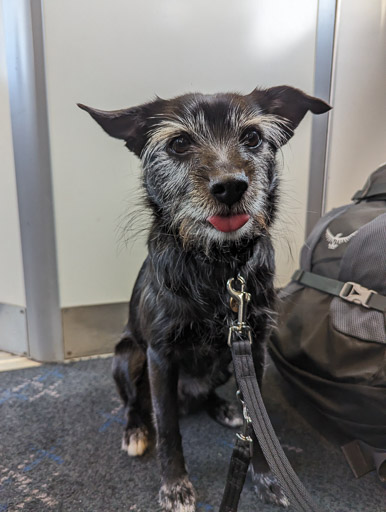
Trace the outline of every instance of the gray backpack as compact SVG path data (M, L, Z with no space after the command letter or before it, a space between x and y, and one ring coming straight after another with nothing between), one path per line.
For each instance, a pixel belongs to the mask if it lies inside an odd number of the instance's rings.
M276 366L292 388L306 398L323 422L317 424L333 425L346 457L354 473L358 477L376 468L382 481L386 481L386 336L385 321L386 299L386 163L371 175L363 188L353 196L353 203L333 210L320 219L302 248L300 266L287 286L280 291L278 324L270 340L269 349Z

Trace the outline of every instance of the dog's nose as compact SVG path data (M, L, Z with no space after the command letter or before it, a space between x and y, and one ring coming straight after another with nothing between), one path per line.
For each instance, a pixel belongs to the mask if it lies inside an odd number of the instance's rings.
M248 182L244 179L237 178L239 179L230 179L226 180L218 181L214 183L210 186L210 191L213 196L221 202L226 204L230 206L240 200L242 196L248 188Z

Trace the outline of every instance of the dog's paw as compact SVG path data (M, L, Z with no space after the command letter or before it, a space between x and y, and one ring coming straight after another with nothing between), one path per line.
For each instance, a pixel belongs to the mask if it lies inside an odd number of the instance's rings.
M143 455L147 448L149 443L149 435L147 429L144 427L137 427L125 431L122 440L122 450L127 451L129 456L139 456Z
M287 497L284 493L279 484L275 476L270 472L262 474L261 473L253 475L254 490L262 502L268 504L272 504L286 508L289 507L290 503Z
M222 401L221 403L217 404L213 409L208 411L211 416L219 423L227 427L233 428L240 427L243 423L243 419L236 406L226 401Z
M162 485L159 495L159 501L163 511L166 512L195 512L195 491L187 476L171 484L166 484Z

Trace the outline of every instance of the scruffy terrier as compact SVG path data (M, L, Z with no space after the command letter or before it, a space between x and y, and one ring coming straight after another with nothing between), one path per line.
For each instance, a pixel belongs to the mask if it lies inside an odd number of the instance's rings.
M231 374L231 353L226 341L228 327L232 319L226 287L227 280L239 272L247 282L246 288L252 295L248 318L253 334L253 353L256 372L261 385L264 361L264 343L270 329L275 297L273 282L274 272L274 254L270 234L277 207L279 178L275 163L276 152L292 137L293 132L308 110L318 115L331 109L325 102L286 85L267 89L256 89L248 95L231 93L210 95L188 94L169 100L158 99L136 107L109 112L81 105L110 136L124 140L128 149L141 158L146 204L153 214L148 239L148 255L139 273L130 302L128 325L115 351L113 375L127 412L127 420L122 445L131 457L142 455L147 447L154 422L162 481L159 498L163 511L190 512L195 511L195 494L185 466L179 427L179 413L201 404L220 424L234 427L242 424L238 411L216 394L216 388L226 382ZM259 494L269 501L286 505L286 500L270 475L255 475Z

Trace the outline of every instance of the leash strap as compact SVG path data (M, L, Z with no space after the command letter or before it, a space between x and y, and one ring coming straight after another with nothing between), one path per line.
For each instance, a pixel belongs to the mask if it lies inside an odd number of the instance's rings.
M250 442L242 440L241 438L237 437L233 451L227 477L227 480L219 512L233 512L237 510L240 497L245 481L251 458L251 450L252 446ZM248 425L247 435L252 435L252 427Z
M265 458L271 470L278 480L291 504L297 510L303 512L320 512L320 510L314 503L311 497L297 476L287 458L274 431L264 404L257 381L254 366L250 342L241 336L236 340L232 342L232 353L235 371L236 379L249 413L254 431Z
M232 288L234 279L228 281L228 290L232 297L240 303L238 322L229 328L228 344L231 348L236 379L243 403L244 425L244 433L252 427L265 458L271 470L278 480L293 507L300 512L321 512L320 508L315 505L311 497L297 476L287 458L274 431L264 404L258 384L255 371L251 346L252 341L249 326L245 323L246 313L246 306L250 299L250 295L245 292L245 280L238 276L242 286L239 292ZM246 471L250 461L251 455L250 442L244 434L238 434L238 439L233 453L223 498L219 512L237 512L239 498L244 484ZM248 458L240 456L241 450L239 441L244 442L248 448ZM237 473L240 467L243 473L239 478ZM243 453L247 454L247 448Z

